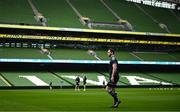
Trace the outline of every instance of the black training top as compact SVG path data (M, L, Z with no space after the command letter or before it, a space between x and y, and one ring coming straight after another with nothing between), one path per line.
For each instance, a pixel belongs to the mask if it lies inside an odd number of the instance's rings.
M118 62L114 55L113 54L110 58L109 69L110 76L111 78L113 67L112 66L113 64L117 64L117 68L115 72L115 77L117 74L117 77L119 73Z
M87 79L85 75L83 78L83 81L85 84Z
M78 76L76 79L76 83L79 83L80 82L80 78Z

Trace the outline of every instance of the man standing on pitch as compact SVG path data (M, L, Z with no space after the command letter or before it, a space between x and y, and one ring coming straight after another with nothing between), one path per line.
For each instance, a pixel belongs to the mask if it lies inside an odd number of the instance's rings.
M85 76L84 75L83 80L84 91L86 91L86 83L87 77Z
M115 51L112 49L108 49L108 52L107 53L110 58L109 69L110 76L109 78L109 82L107 84L107 88L106 88L108 92L114 99L114 105L111 107L116 108L118 107L118 106L121 102L118 98L118 96L115 90L116 85L119 79L119 75L118 62L115 57L114 54L115 56Z
M79 91L79 87L80 79L78 75L75 80L76 84L75 87L75 91Z

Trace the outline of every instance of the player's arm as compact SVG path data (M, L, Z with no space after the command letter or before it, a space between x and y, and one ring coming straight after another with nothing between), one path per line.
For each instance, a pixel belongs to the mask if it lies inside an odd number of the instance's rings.
M112 65L112 70L111 81L114 82L114 77L117 70L117 65L118 64L114 63Z

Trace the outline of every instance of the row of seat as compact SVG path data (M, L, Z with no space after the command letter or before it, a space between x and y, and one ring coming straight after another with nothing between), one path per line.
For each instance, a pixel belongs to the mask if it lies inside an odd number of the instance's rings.
M13 72L0 72L0 77L1 75L0 82L0 86L49 86L50 82L52 82L52 85L55 86L74 86L75 84L75 79L78 75L79 76L81 81L81 86L83 81L83 76L86 76L87 78L87 86L102 86L104 81L106 83L107 83L109 79L108 80L109 76L108 73L104 72L75 72L71 71L65 72L27 72L28 71L21 72L15 71ZM123 86L132 85L160 85L162 84L166 85L173 84L180 84L180 81L178 80L180 77L180 75L177 73L154 73L146 72L148 73L140 72L124 72L120 73L120 81L119 79L118 85L125 85Z
M172 33L180 33L180 29L179 12L175 12L173 15L172 10L143 5L138 4L145 12L149 14L152 18L148 16L133 3L125 1L126 0L104 0L104 2L116 12L121 18L126 20L130 22L132 25L135 31L152 32L157 32L166 33L166 31L165 30L161 28L160 24L165 24L168 28L171 34ZM69 5L65 0L51 0L51 2L48 1L50 0L32 0L32 2L41 14L42 13L47 19L49 27L50 26L62 27L73 28L88 28L88 27L81 24L79 20L79 18ZM35 20L33 12L30 6L27 1L21 0L11 1L13 0L1 0L0 3L1 7L0 8L0 22L8 23L13 23L36 24L40 24ZM83 17L87 17L91 19L92 21L103 22L117 22L117 18L106 8L103 5L100 1L101 0L70 0L70 1L73 5L80 13Z

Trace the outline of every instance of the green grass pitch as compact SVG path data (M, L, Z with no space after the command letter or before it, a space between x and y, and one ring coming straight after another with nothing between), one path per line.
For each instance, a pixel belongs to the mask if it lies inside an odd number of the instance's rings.
M87 91L82 90L78 92L75 92L74 89L69 89L37 90L0 90L0 111L82 111L94 111L98 112L101 111L105 112L120 111L161 111L180 111L180 105L179 107L180 97L180 88L166 89L161 90L163 89L135 88L123 88L117 89L120 98L121 98L122 102L119 107L119 108L114 109L109 107L111 106L113 101L112 99L107 93L104 89L100 88L96 89L87 89Z

